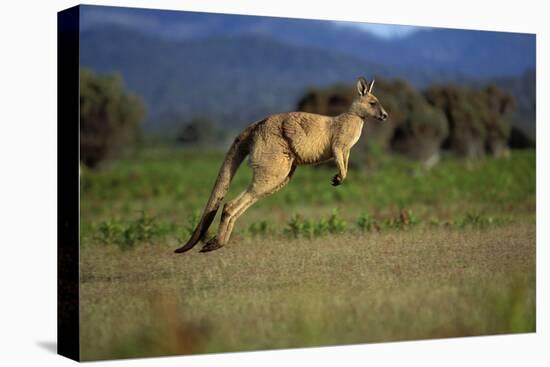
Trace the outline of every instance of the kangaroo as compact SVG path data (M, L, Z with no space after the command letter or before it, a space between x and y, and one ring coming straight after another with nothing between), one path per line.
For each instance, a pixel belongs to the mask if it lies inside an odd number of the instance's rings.
M249 154L249 165L253 172L252 180L246 189L234 199L225 204L222 213L217 235L205 243L200 252L208 252L218 249L227 244L237 219L252 205L261 198L278 191L288 183L298 165L315 164L332 159L336 161L338 172L332 179L332 185L337 186L343 183L347 175L350 150L359 140L365 118L375 118L382 121L387 119L388 115L378 100L372 93L374 79L369 83L361 76L357 81L357 94L348 111L334 117L302 112L294 112L271 115L250 125L235 138L223 162L201 219L188 242L183 246L175 250L176 253L183 253L193 248L199 241L203 241L236 172L245 157Z

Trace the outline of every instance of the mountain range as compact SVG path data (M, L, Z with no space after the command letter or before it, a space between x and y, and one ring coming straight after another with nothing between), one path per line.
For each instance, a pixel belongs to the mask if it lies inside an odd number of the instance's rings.
M420 88L433 83L455 82L468 83L494 79L516 78L535 68L535 36L530 34L427 28L419 28L403 37L381 38L359 28L328 21L138 9L85 6L81 9L81 32L80 55L81 65L99 72L120 72L130 89L144 98L149 112L147 130L167 130L176 121L204 114L223 126L240 127L270 113L292 110L300 96L310 87L319 87L334 83L353 83L357 76L388 78L403 78Z

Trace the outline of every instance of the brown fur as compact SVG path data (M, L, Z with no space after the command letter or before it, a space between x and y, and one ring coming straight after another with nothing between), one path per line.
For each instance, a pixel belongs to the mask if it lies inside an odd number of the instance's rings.
M174 251L179 253L189 250L204 238L228 189L235 172L246 156L249 155L249 165L253 172L252 180L247 189L224 206L217 236L208 241L200 252L212 251L227 244L237 218L259 199L275 192L288 183L297 165L318 163L334 158L339 169L332 181L333 185L339 185L346 179L350 150L360 137L363 125L363 120L370 117L385 121L387 114L376 98L371 92L374 81L368 83L361 77L357 83L358 95L347 112L335 117L331 117L302 112L294 112L272 115L247 127L234 141L225 158L200 222L188 242L182 247Z

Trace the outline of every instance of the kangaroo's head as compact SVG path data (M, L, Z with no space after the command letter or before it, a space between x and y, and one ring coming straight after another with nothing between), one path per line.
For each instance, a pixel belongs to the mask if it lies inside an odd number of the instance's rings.
M370 117L382 121L387 120L388 114L382 106L375 95L372 92L374 81L373 79L369 84L363 77L360 77L357 82L357 89L358 95L352 103L349 111L364 119Z

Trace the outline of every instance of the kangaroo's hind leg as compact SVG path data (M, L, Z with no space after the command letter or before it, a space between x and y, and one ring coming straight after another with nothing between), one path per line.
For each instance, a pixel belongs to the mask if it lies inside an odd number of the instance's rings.
M265 191L257 192L256 191L257 195L251 195L250 200L244 199L241 201L241 205L234 208L234 215L232 215L228 221L226 230L225 234L226 238L221 240L225 240L225 244L229 239L229 237L233 230L234 225L237 219L251 206L258 200L263 197L267 196L276 192L285 186L290 180L295 170L296 166L291 164L290 170L286 177L283 178L278 184L271 188ZM247 190L245 193L249 191Z
M236 221L246 210L261 198L273 193L285 186L289 181L295 169L293 161L289 159L281 159L275 165L273 161L268 165L254 165L252 181L246 190L233 200L228 202L224 207L220 224L217 236L208 241L200 252L207 252L217 249L228 243Z

